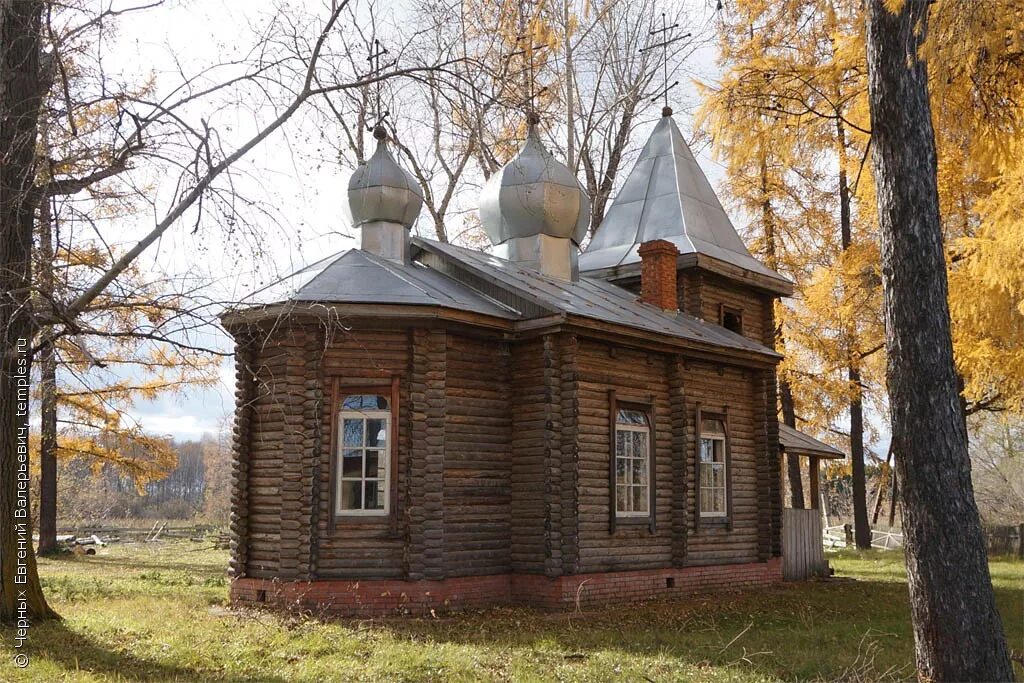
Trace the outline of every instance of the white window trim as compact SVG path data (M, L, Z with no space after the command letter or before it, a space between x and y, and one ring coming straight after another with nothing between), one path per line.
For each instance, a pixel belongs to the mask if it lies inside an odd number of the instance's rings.
M720 488L723 492L723 498L726 510L720 511L700 511L700 518L728 518L728 490L729 486L728 473L728 467L726 453L726 438L724 434L701 434L700 438L701 441L707 440L721 443L722 461L713 461L710 463L700 462L701 471L706 466L714 464L720 464L723 474L723 487L705 487L701 485L701 472L697 472L697 485L700 490L700 498L702 505L705 498L705 491L712 492Z
M373 517L387 516L390 512L391 472L391 454L393 434L391 428L391 410L343 410L339 412L337 424L338 433L336 458L335 507L335 516L340 517L358 516ZM384 504L382 509L342 509L342 482L347 481L357 481L366 482L364 457L364 475L358 479L351 477L344 477L342 473L344 445L344 431L343 426L345 418L362 420L379 419L384 420L384 428L387 435L386 448L377 450L383 450L384 472ZM367 450L361 446L359 450ZM361 495L365 496L365 488Z
M616 480L615 515L619 518L645 518L650 517L651 497L651 470L652 466L651 457L651 430L649 425L624 424L616 422L616 435L619 431L640 432L647 435L647 452L646 456L647 466L647 482L644 486L647 490L647 511L619 511L617 503L617 491L620 486ZM616 448L613 457L615 461L614 465L617 472L617 462L619 458L617 450L617 436L615 440ZM646 419L650 419L645 412ZM627 458L631 460L637 458Z

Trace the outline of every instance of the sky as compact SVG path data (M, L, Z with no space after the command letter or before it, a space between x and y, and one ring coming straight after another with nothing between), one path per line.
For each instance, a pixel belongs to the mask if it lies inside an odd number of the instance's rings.
M187 220L174 227L142 257L141 266L176 276L185 274L206 284L214 298L234 301L258 286L326 256L357 245L343 218L342 200L350 171L330 151L342 131L325 128L312 129L301 120L267 140L239 166L238 182L244 196L255 199L270 208L255 237L240 238L208 226L194 233ZM116 40L105 47L111 52L110 71L131 82L152 74L158 88L180 81L180 73L194 73L206 65L241 57L253 40L253 28L261 25L271 7L269 3L250 0L171 0L162 7L122 18ZM234 408L234 369L229 358L220 365L218 384L138 404L131 413L150 433L170 435L179 440L196 439L229 427ZM130 244L146 231L174 191L166 177L148 178L153 185L155 211L118 225L114 231L123 244ZM227 137L243 138L254 124L251 102L225 103L212 120ZM699 101L694 79L686 76L670 94L683 134L691 132L692 122L686 112ZM685 68L703 82L715 81L717 54L712 42L690 57ZM723 166L712 158L706 144L693 147L702 169L717 188L723 180ZM713 11L706 0L680 0L699 25L713 21ZM221 331L211 327L200 332L203 343L227 351L232 341ZM653 127L659 113L654 109L634 132L634 156ZM402 4L392 4L390 11L401 17ZM417 231L430 230L422 219ZM308 0L312 8L323 6L316 0ZM385 43L389 35L381 28Z

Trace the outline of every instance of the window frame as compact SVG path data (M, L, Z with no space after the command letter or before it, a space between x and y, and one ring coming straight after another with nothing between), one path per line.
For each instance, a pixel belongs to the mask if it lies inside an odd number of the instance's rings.
M704 518L723 518L728 516L727 504L729 487L728 477L730 468L726 456L726 434L724 421L704 415L701 421L701 428L698 435L698 469L696 486L701 490L700 496L702 504L706 493L721 489L723 506L722 511L706 511L701 504L700 514ZM703 470L710 467L713 471L716 465L720 465L723 474L721 487L713 486L707 487L703 486ZM704 434L703 423L707 421L714 421L722 424L722 434ZM700 456L703 450L703 445L706 440L712 442L712 458L711 462L705 462ZM715 444L721 444L720 460L714 459Z
M698 402L695 411L694 434L694 502L694 517L695 529L699 530L702 524L710 526L723 525L731 531L733 527L733 470L729 413L728 407L724 407L719 411L704 410ZM703 420L721 420L724 430L725 500L725 513L703 513L701 507L701 458L702 424Z
M647 526L652 533L655 532L657 487L656 470L657 428L653 397L649 397L645 400L634 400L618 397L615 390L608 390L609 410L609 533L614 534L619 526ZM639 513L633 512L619 512L617 508L617 485L616 468L618 457L616 449L617 445L618 415L619 410L635 410L644 414L648 422L647 459L648 483L648 511ZM638 431L631 428L627 426L628 431Z
M342 378L334 378L332 392L329 496L331 531L337 524L370 523L394 525L398 503L398 442L400 438L399 413L399 377L395 374L389 383L343 383ZM372 412L387 413L388 444L385 451L385 461L387 469L385 474L386 502L384 510L341 510L340 503L342 453L344 449L342 434L343 405L346 398L355 395L370 395L374 394L388 398L389 409Z

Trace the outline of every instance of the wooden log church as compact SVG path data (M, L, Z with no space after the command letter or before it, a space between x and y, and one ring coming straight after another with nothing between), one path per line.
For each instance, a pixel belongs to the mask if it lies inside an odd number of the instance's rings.
M589 220L589 201L574 175L545 149L533 125L519 154L489 179L480 197L480 219L494 246L491 255L409 235L423 200L418 186L389 153L386 131L376 130L377 150L349 181L347 206L362 247L331 256L269 287L223 317L236 343L237 410L234 433L231 593L234 602L294 605L346 614L379 615L507 604L549 607L651 598L718 587L765 584L782 580L780 466L773 303L791 292L791 283L750 256L667 109L594 237L580 253Z

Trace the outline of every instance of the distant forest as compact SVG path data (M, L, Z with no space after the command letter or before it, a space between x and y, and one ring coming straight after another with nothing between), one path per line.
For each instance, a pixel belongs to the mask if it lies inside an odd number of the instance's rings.
M120 473L114 466L80 458L62 460L59 466L58 527L62 528L117 519L191 520L216 524L226 524L229 515L230 449L225 438L207 434L202 440L172 441L172 447L177 457L177 464L165 477L138 485L135 480Z

